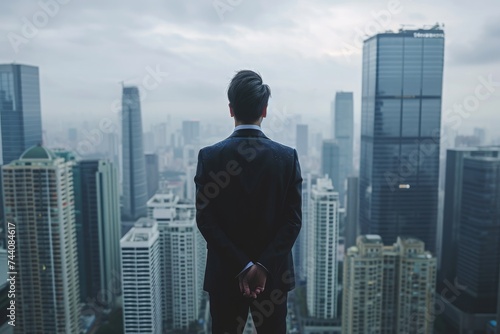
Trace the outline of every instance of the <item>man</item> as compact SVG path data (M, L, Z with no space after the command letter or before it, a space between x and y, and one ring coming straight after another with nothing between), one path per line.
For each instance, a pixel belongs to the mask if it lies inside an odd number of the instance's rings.
M208 249L204 288L209 293L212 322L212 334L242 333L250 309L258 333L286 334L287 292L294 288L295 282L291 250L301 228L301 193L302 179L297 153L294 149L275 142L266 137L260 127L262 120L266 117L270 88L262 82L262 78L255 72L245 70L237 73L232 80L228 89L229 111L235 122L234 132L226 139L214 145L200 149L195 179L196 189L197 226L207 242Z

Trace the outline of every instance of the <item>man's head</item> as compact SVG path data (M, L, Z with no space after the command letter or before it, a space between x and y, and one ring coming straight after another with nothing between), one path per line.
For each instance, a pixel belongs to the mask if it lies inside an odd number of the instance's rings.
M268 100L271 94L270 87L262 82L262 79L260 75L250 70L241 70L232 79L228 89L228 97L231 116L235 118L237 122L245 124L260 123L261 117L266 117Z

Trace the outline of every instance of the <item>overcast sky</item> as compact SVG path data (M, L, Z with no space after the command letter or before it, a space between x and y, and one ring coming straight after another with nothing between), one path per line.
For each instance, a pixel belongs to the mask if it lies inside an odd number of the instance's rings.
M413 27L443 23L446 36L443 111L458 103L471 102L481 77L500 83L500 16L497 0L470 1L466 0L413 0L369 1L287 0L147 0L141 1L119 0L71 0L11 1L1 0L0 5L0 63L18 62L40 66L44 128L56 124L63 127L114 115L111 106L121 95L120 82L140 85L151 71L159 71L158 84L148 79L149 90L142 106L146 129L153 122L165 121L167 116L204 119L213 115L227 115L226 87L235 70L246 68L257 70L273 90L272 107L302 115L303 120L312 124L329 124L330 103L337 90L354 91L355 111L359 120L361 79L361 41L364 36L391 29L396 31L403 24ZM461 130L465 132L475 126L485 126L493 133L500 123L500 84L491 96L485 99L468 115L462 116ZM32 24L39 27L35 32L28 28ZM44 6L51 15L43 14Z

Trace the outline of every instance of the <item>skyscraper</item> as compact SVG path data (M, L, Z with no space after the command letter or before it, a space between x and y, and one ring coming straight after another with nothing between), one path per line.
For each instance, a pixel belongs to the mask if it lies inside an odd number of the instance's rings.
M322 141L321 160L321 172L323 176L328 176L331 180L334 188L338 193L338 189L342 187L340 179L340 152L339 147L335 140L328 139Z
M338 145L339 149L339 184L334 184L339 194L341 206L344 206L345 198L345 186L344 184L348 176L351 176L353 172L353 149L354 124L353 101L353 92L337 92L332 106L333 118L334 122L333 126L334 132L333 137Z
M159 173L159 167L158 154L145 154L146 168L147 188L148 196L149 200L157 191L159 187L159 182L160 178Z
M79 289L77 248L75 224L75 214L72 171L72 164L56 157L53 152L41 146L34 146L23 153L20 158L2 167L5 219L16 224L16 263L17 267L16 290L16 320L15 333L79 333Z
M393 243L399 235L412 236L422 240L431 252L435 252L437 217L440 135L442 81L443 73L444 33L438 25L430 29L402 30L396 33L388 32L378 34L365 40L363 49L362 115L360 177L360 222L362 234L379 234L386 243Z
M444 314L449 324L461 333L484 330L488 321L494 319L497 311L500 262L500 147L474 149L448 150L447 155L443 233L443 242L439 283L440 287L438 291L446 289L447 294L441 294L441 301L445 304Z
M77 163L74 168L76 215L78 230L78 245L81 297L83 301L94 300L102 306L110 308L114 306L115 299L120 293L120 246L121 228L117 169L111 162L104 160L85 160Z
M435 277L436 279L436 260L429 251L425 251L423 242L412 238L397 238L397 242L392 246L384 246L381 237L377 235L362 235L357 238L356 246L350 247L344 260L342 334L353 334L376 333L382 334L403 333L415 334L420 333L432 333L433 327Z
M187 329L190 323L198 319L203 295L202 289L206 252L206 243L196 227L194 202L183 200L171 193L157 193L148 202L148 217L155 220L158 224L160 247L160 253L162 285L161 289L162 297L164 327L169 330Z
M487 157L496 158L500 157L500 147L484 147L482 148L472 148L452 149L446 150L445 183L444 206L443 215L441 249L438 277L438 289L441 290L454 283L457 277L456 262L458 251L461 246L459 238L459 234L462 212L463 194L464 162L466 158L483 157Z
M145 218L140 218L135 224L123 237L120 241L122 266L123 312L124 334L147 333L162 333L162 318L160 246L158 227L155 221Z
M122 215L124 219L136 220L137 218L146 216L147 189L145 165L145 159L143 147L143 135L139 91L137 87L123 87L122 108L122 148L123 170L122 180L123 192Z
M14 64L0 64L0 105L1 127L1 147L2 151L0 164L7 164L14 160L18 159L25 150L32 146L42 143L42 130L40 98L39 75L38 67L26 65Z
M338 193L334 192L331 180L327 178L320 178L315 185L312 186L309 212L309 219L307 227L307 245L308 249L307 278L306 292L307 298L307 306L310 316L325 319L332 319L337 317L337 251L339 216L338 212L339 206Z
M296 127L296 145L297 151L300 157L304 157L308 156L309 141L308 140L309 133L308 132L308 125L306 124L297 124Z
M182 122L182 133L183 141L184 145L198 145L200 142L200 122L197 120L187 120Z
M359 192L359 178L352 176L347 178L346 215L345 231L344 240L345 249L356 245L356 239L359 234L359 223L358 219L359 211Z

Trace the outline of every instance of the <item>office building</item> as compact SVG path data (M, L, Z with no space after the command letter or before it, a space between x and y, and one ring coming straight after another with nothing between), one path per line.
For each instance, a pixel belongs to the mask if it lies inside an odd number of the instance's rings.
M148 202L148 217L155 220L158 224L161 258L161 264L163 317L165 328L169 330L176 330L187 329L190 323L199 319L199 315L203 294L202 288L206 257L206 243L197 228L195 218L195 207L194 202L180 199L172 193L157 193Z
M14 64L0 64L0 104L1 126L1 156L2 160L0 164L7 164L14 160L17 160L25 150L35 145L42 143L42 130L40 97L39 76L39 71L38 67L26 65Z
M128 232L123 237L120 241L121 252L121 256L123 299L123 312L124 334L149 333L162 333L162 314L160 258L160 246L158 226L155 221L145 218L140 218Z
M338 317L337 310L337 254L339 215L338 211L339 207L338 193L333 190L331 180L327 178L320 178L312 187L310 196L309 219L307 227L307 241L308 253L306 293L307 297L307 306L310 316L322 319L332 319Z
M80 279L80 292L82 301L94 300L96 304L106 308L113 308L117 296L121 294L120 287L121 283L120 254L121 224L117 169L109 160L84 160L76 163L73 168L74 174L76 215Z
M356 245L356 240L359 233L359 224L358 220L359 210L359 193L358 195L359 187L359 178L354 176L347 177L347 183L346 210L345 228L344 241L344 246L346 250L350 247Z
M341 206L345 206L345 182L348 176L353 175L353 149L354 124L353 101L353 92L336 92L335 99L332 104L333 136L339 148L339 183L337 186L334 182L334 185L339 193L339 197Z
M444 32L436 25L430 29L402 30L396 33L388 32L378 34L365 40L363 47L362 93L360 181L359 197L361 234L379 234L386 244L394 243L399 235L416 237L424 242L429 251L435 253L436 245L440 137L441 104L444 50Z
M145 154L146 168L147 188L148 198L149 200L157 191L159 187L160 176L159 169L159 162L157 154Z
M140 217L146 217L147 187L145 160L143 145L143 137L141 111L139 91L137 87L123 87L122 108L122 158L123 162L122 187L123 200L122 205L122 218L134 221Z
M416 239L410 238L397 238L397 242L392 246L384 246L381 237L377 235L363 235L358 237L356 246L350 247L344 260L342 334L352 334L377 333L381 334L404 333L433 333L434 308L434 294L436 274L436 260L429 252L424 250L424 243Z
M326 176L331 179L334 188L338 193L338 189L343 186L340 181L340 150L338 145L335 140L328 139L322 141L321 158L321 172L323 176Z
M297 124L296 127L296 144L295 146L300 157L307 157L308 155L309 142L308 137L309 136L308 129L308 125L306 124Z
M444 314L451 327L461 333L472 331L484 331L488 322L495 318L497 310L500 261L500 148L496 147L471 149L456 149L447 151L442 250L441 255L438 292L446 289L446 293L439 296L445 305Z
M6 221L16 224L16 267L17 271L16 284L16 320L15 333L79 333L79 289L78 266L72 167L72 163L58 157L51 151L41 146L35 146L25 151L18 159L2 167L4 206Z

